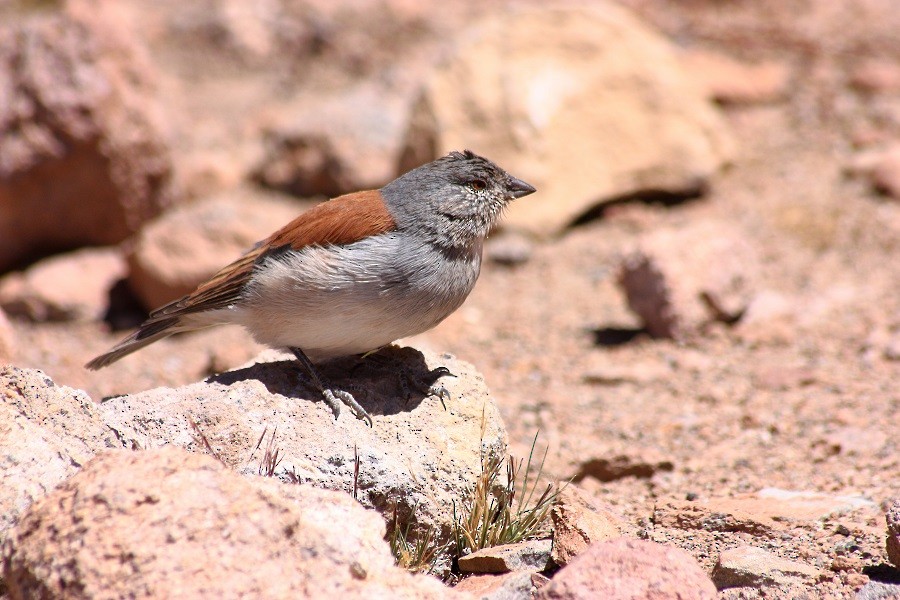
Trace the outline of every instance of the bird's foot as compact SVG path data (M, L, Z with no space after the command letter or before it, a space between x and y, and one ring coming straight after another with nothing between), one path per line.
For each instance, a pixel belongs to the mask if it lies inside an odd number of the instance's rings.
M291 348L300 363L303 365L310 377L314 386L321 392L325 402L331 409L336 420L340 415L342 403L347 405L358 419L365 421L369 427L373 427L373 421L369 413L362 407L351 393L345 390L333 388L326 386L318 372L307 356L298 348Z
M323 388L321 391L325 402L331 408L336 420L339 416L342 403L348 406L357 418L366 422L369 427L373 427L373 421L370 415L356 400L352 394L344 390L329 388Z
M456 377L444 365L431 370L423 377L419 377L405 369L401 369L400 374L400 383L402 391L408 402L411 397L410 390L410 386L430 397L432 396L438 398L441 402L442 406L446 411L446 401L450 400L451 396L448 390L436 381L443 376L449 376Z

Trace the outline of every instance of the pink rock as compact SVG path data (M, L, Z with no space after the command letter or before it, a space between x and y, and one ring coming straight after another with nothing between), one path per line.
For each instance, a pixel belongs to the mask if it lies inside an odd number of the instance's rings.
M105 245L120 242L172 201L169 185L172 165L158 107L154 100L153 69L127 32L127 25L116 11L116 2L69 2L59 11L35 11L29 16L4 22L0 30L0 114L0 244L0 271L37 253L89 245Z
M530 598L533 590L537 588L533 579L536 574L525 571L517 571L502 574L472 575L461 580L452 590L473 595L470 597L483 599L487 598L499 600L503 598Z
M757 251L740 229L714 220L700 220L678 227L654 229L638 240L633 250L622 260L619 271L619 283L625 294L629 306L639 317L650 334L656 337L679 339L697 331L706 324L712 322L734 323L741 319L750 301L758 275L760 261Z
M553 526L553 544L551 555L553 562L560 566L565 566L593 544L620 537L622 530L621 519L610 510L597 505L571 483L561 493L550 513Z
M850 75L851 83L854 87L862 91L872 93L890 93L900 90L900 68L895 61L889 60L869 58L860 61L854 65Z
M716 598L716 588L693 557L681 549L667 546L648 541L623 538L593 545L557 573L548 585L539 590L535 596L536 600L571 600L587 598L628 598L634 600L711 600Z
M0 305L11 315L21 316L36 321L91 320L102 318L108 307L109 293L114 284L124 277L126 270L125 261L117 248L89 248L41 260L23 273L14 273L0 280Z
M385 526L381 516L360 506L348 494L317 489L307 485L284 485L273 479L243 477L212 458L171 447L158 450L104 452L87 464L81 471L27 511L3 544L3 576L11 597L61 597L74 598L121 597L238 597L293 598L320 597L325 589L336 598L444 598L452 594L434 578L413 575L396 566L384 538Z

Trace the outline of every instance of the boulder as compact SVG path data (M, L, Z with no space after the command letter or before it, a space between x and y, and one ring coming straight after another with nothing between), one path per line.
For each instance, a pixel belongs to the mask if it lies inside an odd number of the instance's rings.
M2 308L0 308L0 365L8 363L12 361L15 355L16 349L16 335L11 323Z
M363 505L377 509L388 519L409 526L413 536L432 527L439 542L450 538L454 508L480 475L482 453L505 453L506 435L495 400L489 395L481 375L470 366L447 355L423 354L412 348L389 347L362 360L349 358L322 365L318 371L331 386L350 390L375 421L371 429L344 407L337 421L294 359L271 351L250 366L214 376L205 381L175 389L163 388L109 399L100 406L106 422L122 436L126 444L145 448L174 445L202 452L214 452L225 463L246 474L265 473L286 482L300 482L353 494ZM418 390L417 380L429 382L428 370L445 365L455 376L438 380L451 395L445 403Z
M103 424L98 407L84 392L57 385L41 371L7 366L0 368L0 446L3 450L0 456L0 520L0 540L28 507L75 473L98 451L121 446L113 431Z
M888 558L894 565L895 567L900 568L900 497L886 503L885 515L887 526L887 532L886 547Z
M617 540L594 544L555 575L549 584L539 590L535 596L535 600L573 600L587 598L627 598L631 600L650 600L681 599L712 600L716 598L716 588L693 557L683 550L649 541L622 538Z
M330 596L345 598L441 598L450 594L436 579L412 575L395 566L384 536L386 527L378 515L361 507L347 495L304 485L286 485L259 477L243 478L210 457L192 454L176 447L149 451L110 450L91 461L82 471L28 511L2 546L3 574L11 598L40 597L92 598L102 597L239 597L290 598Z
M155 100L154 72L142 49L134 43L114 2L63 1L61 9L34 11L4 22L0 29L0 111L0 232L0 271L33 258L36 254L88 245L106 245L120 242L138 229L141 223L157 214L174 199L169 184L172 166L162 115Z
M400 164L403 171L453 150L470 149L493 160L538 189L536 196L512 204L504 224L542 235L553 235L602 201L643 192L697 193L733 154L733 141L722 119L706 96L706 90L685 73L672 44L625 8L605 0L586 7L521 9L487 17L460 38L456 52L430 76L412 110Z

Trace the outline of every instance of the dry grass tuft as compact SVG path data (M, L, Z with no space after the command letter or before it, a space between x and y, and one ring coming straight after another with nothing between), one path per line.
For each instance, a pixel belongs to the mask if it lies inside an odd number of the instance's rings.
M447 546L442 546L437 543L435 528L431 526L412 540L410 538L412 519L408 520L404 523L400 522L395 502L389 537L390 549L399 566L411 572L418 573L432 573L439 559L447 550ZM414 516L417 507L413 507Z
M538 496L539 482L543 473L546 451L536 471L532 472L535 446L537 439L535 435L527 461L510 456L505 459L498 455L482 455L482 471L471 493L462 502L458 513L454 505L455 537L457 557L463 556L479 549L543 537L550 533L544 526L549 511L562 489L558 484L548 483ZM504 462L506 477L503 481Z

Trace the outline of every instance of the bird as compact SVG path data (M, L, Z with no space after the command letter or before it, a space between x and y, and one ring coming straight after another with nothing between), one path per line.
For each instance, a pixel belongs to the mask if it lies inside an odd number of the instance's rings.
M372 426L372 418L348 391L327 385L314 365L336 358L369 353L400 339L430 330L459 308L473 289L480 273L484 241L512 200L534 193L537 189L485 158L469 150L453 152L405 173L378 190L359 191L335 197L307 210L184 296L151 312L135 332L84 366L95 371L172 334L226 324L242 325L259 344L291 350L337 418L343 401L357 417Z

